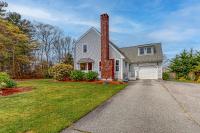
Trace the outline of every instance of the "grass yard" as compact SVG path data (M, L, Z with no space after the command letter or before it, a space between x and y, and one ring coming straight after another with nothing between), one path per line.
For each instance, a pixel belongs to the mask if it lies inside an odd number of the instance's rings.
M115 94L127 85L106 85L89 83L69 82L54 82L51 80L28 80L18 82L18 86L31 86L34 88L32 91L19 94L12 95L5 97L0 97L0 133L19 133L23 132L38 133L53 133L58 132L70 125L75 121L79 119L97 106L110 97Z

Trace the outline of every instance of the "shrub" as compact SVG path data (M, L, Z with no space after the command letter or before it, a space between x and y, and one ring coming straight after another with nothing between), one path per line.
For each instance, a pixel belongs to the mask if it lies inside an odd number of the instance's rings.
M169 80L169 73L167 72L163 72L162 78L164 79L162 80Z
M73 69L74 68L70 65L61 63L62 64L57 64L52 67L52 69L51 67L49 71L51 71L51 73L53 76L53 78L60 81L68 79L70 74Z
M85 79L88 81L92 81L96 79L97 79L98 75L98 73L93 71L89 71L88 73L85 73Z
M16 85L17 85L15 81L12 80L8 80L6 81L7 87L8 88L16 87Z
M198 77L197 82L198 83L200 83L200 77Z
M0 72L0 89L7 88L11 88L16 86L17 85L16 82L9 78L11 77L6 73L4 72Z
M7 88L7 84L4 82L0 82L0 90L4 88Z
M79 81L84 79L84 77L85 73L79 70L75 70L71 72L70 75L70 79L72 80Z
M187 81L185 77L181 77L180 76L179 81Z
M53 72L53 67L50 67L48 70L48 74L50 78L53 78L54 73Z
M0 82L4 82L9 79L10 79L10 77L7 73L3 72L0 72Z

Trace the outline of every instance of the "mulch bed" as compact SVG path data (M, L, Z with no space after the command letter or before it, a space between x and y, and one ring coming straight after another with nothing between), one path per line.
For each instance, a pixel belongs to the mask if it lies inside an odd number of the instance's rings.
M29 87L30 88L26 87L27 88L23 87L19 88L21 87L17 88L7 88L0 90L0 96L6 96L14 94L19 93L30 91L33 89Z

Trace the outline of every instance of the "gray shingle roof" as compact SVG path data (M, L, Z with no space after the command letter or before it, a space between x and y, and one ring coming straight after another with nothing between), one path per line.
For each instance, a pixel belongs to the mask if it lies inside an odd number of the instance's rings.
M140 45L128 47L118 48L113 42L109 40L109 43L116 49L124 56L126 61L128 62L137 63L145 63L158 62L162 62L163 60L163 54L162 50L161 43L153 43ZM146 46L153 46L154 48L154 52L156 52L152 55L148 55L138 56L138 49L139 47L143 47ZM88 31L92 29L96 31L99 35L101 35L100 30L99 32L96 28L92 27L88 30ZM81 36L80 38L77 40L80 40ZM85 59L84 61L86 61Z
M146 44L134 46L129 47L119 48L119 50L131 61L129 62L136 63L145 63L158 62L162 62L163 58L162 48L161 47L161 43L153 43L149 44ZM154 54L152 55L146 55L138 56L138 48L141 47L146 47L144 46L149 46L147 47L152 46L154 49Z
M89 58L82 58L77 62L80 63L90 63L94 62L94 60Z

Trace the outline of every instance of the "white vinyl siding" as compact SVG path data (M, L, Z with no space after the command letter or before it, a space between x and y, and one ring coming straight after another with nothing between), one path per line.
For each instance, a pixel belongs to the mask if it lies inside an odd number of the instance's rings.
M89 58L93 60L94 60L93 66L93 70L97 72L98 72L99 64L100 63L98 63L101 57L101 51L100 38L94 30L90 30L84 37L80 39L78 43L76 44L75 51L75 55L76 53L75 58L76 68L74 69L80 69L77 64L76 62L77 62L82 58ZM84 54L83 49L84 45L87 45L87 52L85 53Z
M93 67L93 71L95 71L99 73L99 79L101 75L99 69L99 62L101 59L101 38L100 34L95 31L96 30L92 28L76 43L75 52L74 60L75 64L75 69L80 69L80 67L77 62L82 58L89 58L93 60L94 60ZM121 61L123 57L114 47L110 44L109 47L109 58L112 59L116 60L117 58L119 61L119 72L116 72L115 74L115 78L120 79L122 79L121 72L122 70ZM83 45L87 45L87 51L85 54L83 51Z

